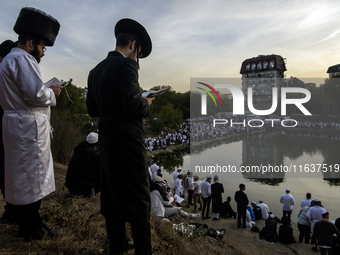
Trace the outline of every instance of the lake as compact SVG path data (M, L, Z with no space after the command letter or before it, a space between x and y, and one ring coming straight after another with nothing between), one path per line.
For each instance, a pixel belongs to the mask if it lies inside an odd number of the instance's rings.
M340 159L340 138L338 134L332 134L308 133L302 130L289 132L281 130L269 133L261 132L198 143L192 144L190 150L183 150L172 153L163 153L156 156L163 173L163 178L173 187L173 181L172 174L179 165L182 169L182 173L186 173L189 168L204 181L208 176L218 175L221 183L223 183L225 191L223 195L223 201L228 196L232 196L232 206L236 210L236 204L233 199L240 183L244 183L249 200L257 202L261 199L267 204L272 212L280 218L282 214L282 206L279 202L281 195L285 193L285 189L289 187L296 202L292 215L292 221L296 222L301 203L307 192L311 193L313 198L319 198L325 208L330 214L330 219L334 220L340 216L340 173L339 169ZM250 171L255 165L261 172ZM219 173L206 171L219 170Z

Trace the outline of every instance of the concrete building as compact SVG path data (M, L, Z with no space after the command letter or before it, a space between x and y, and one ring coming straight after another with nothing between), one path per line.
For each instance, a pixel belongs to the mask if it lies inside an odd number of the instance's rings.
M244 60L242 64L240 72L242 75L242 89L245 96L245 106L247 106L248 94L248 88L252 88L252 99L254 108L258 110L263 110L270 109L272 105L272 87L278 87L278 93L280 93L280 89L283 85L284 72L286 71L285 61L281 56L277 55L260 55L260 56Z
M329 74L329 78L338 77L340 77L340 64L338 64L333 66L332 66L328 68L327 73Z

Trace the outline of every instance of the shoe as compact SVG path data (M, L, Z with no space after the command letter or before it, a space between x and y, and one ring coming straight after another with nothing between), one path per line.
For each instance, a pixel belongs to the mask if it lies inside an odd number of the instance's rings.
M222 239L225 233L226 233L226 229L221 229L217 232L219 232L218 238L221 239Z
M219 218L215 218L214 216L213 220L217 221L218 219Z
M212 217L209 216L207 216L203 219L210 219Z

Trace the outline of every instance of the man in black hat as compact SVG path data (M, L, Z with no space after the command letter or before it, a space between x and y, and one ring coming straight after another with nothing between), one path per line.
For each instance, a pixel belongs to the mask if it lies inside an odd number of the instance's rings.
M4 110L3 123L3 141L5 152L5 200L16 206L17 217L20 234L25 235L25 240L40 239L46 234L57 235L59 231L49 229L43 222L39 213L42 198L46 196L55 190L53 167L53 162L50 147L50 106L56 105L56 98L60 93L62 87L57 85L45 86L40 73L40 68L38 64L43 56L47 46L52 46L58 33L60 25L53 17L39 10L32 8L23 8L20 12L13 30L19 35L18 44L3 60L0 66L0 104Z
M122 253L129 248L128 241L125 232L126 222L130 222L136 254L152 254L151 242L149 174L144 143L143 119L149 114L151 101L155 98L142 98L138 81L139 58L146 58L151 53L151 40L145 28L136 21L129 19L122 19L115 25L116 47L115 51L109 52L107 58L98 64L90 73L88 79L87 107L90 115L94 117L100 117L99 126L99 151L101 159L101 175L102 179L101 196L101 210L106 220L107 233L110 244L111 254ZM114 144L120 144L119 150L115 149ZM127 182L120 182L116 180L130 180Z

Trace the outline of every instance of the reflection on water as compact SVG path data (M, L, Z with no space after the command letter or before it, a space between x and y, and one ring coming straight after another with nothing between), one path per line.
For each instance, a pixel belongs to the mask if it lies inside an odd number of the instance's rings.
M313 177L320 178L320 175L330 185L340 186L339 156L340 146L340 141L336 139L331 135L327 135L318 133L309 133L304 130L296 131L285 131L287 130L268 133L262 132L232 136L222 139L211 140L191 146L190 150L190 154L195 161L200 160L202 165L213 157L207 153L213 149L215 158L226 158L224 146L235 147L241 143L241 152L234 150L235 155L228 154L228 161L232 160L236 160L235 165L254 169L255 166L262 169L276 166L276 171L267 172L259 171L249 171L241 173L243 178L249 180L272 186L276 186L285 181L287 173L281 169L290 170L290 177L309 178ZM171 173L179 166L183 166L184 162L183 158L189 154L189 147L183 147L171 153L167 152L157 154L154 159L158 161L158 165L162 167L166 172ZM241 157L238 163L237 157ZM294 162L294 164L290 164L286 162ZM241 155L236 155L237 153L241 153Z
M269 133L259 132L210 141L195 145L191 144L190 153L188 148L170 153L163 153L155 157L163 172L164 177L173 188L172 172L179 166L183 167L183 173L190 169L203 180L210 173L195 173L192 163L198 161L202 165L209 160L214 161L222 158L230 164L238 167L242 166L266 164L275 165L290 165L319 164L334 165L340 163L340 141L331 136L318 133L308 133L303 130L301 132L295 131L280 131ZM340 216L340 211L338 202L338 195L340 191L340 173L331 172L325 173L308 173L297 176L297 173L282 173L275 176L268 175L260 176L248 173L219 173L220 181L224 186L223 200L228 196L233 197L235 192L238 188L239 183L244 183L247 188L246 192L250 201L264 200L276 216L282 217L282 206L279 202L280 197L289 186L296 201L293 211L292 220L296 222L301 203L307 192L311 192L313 198L319 197L333 220ZM236 208L236 203L232 200L232 206Z

